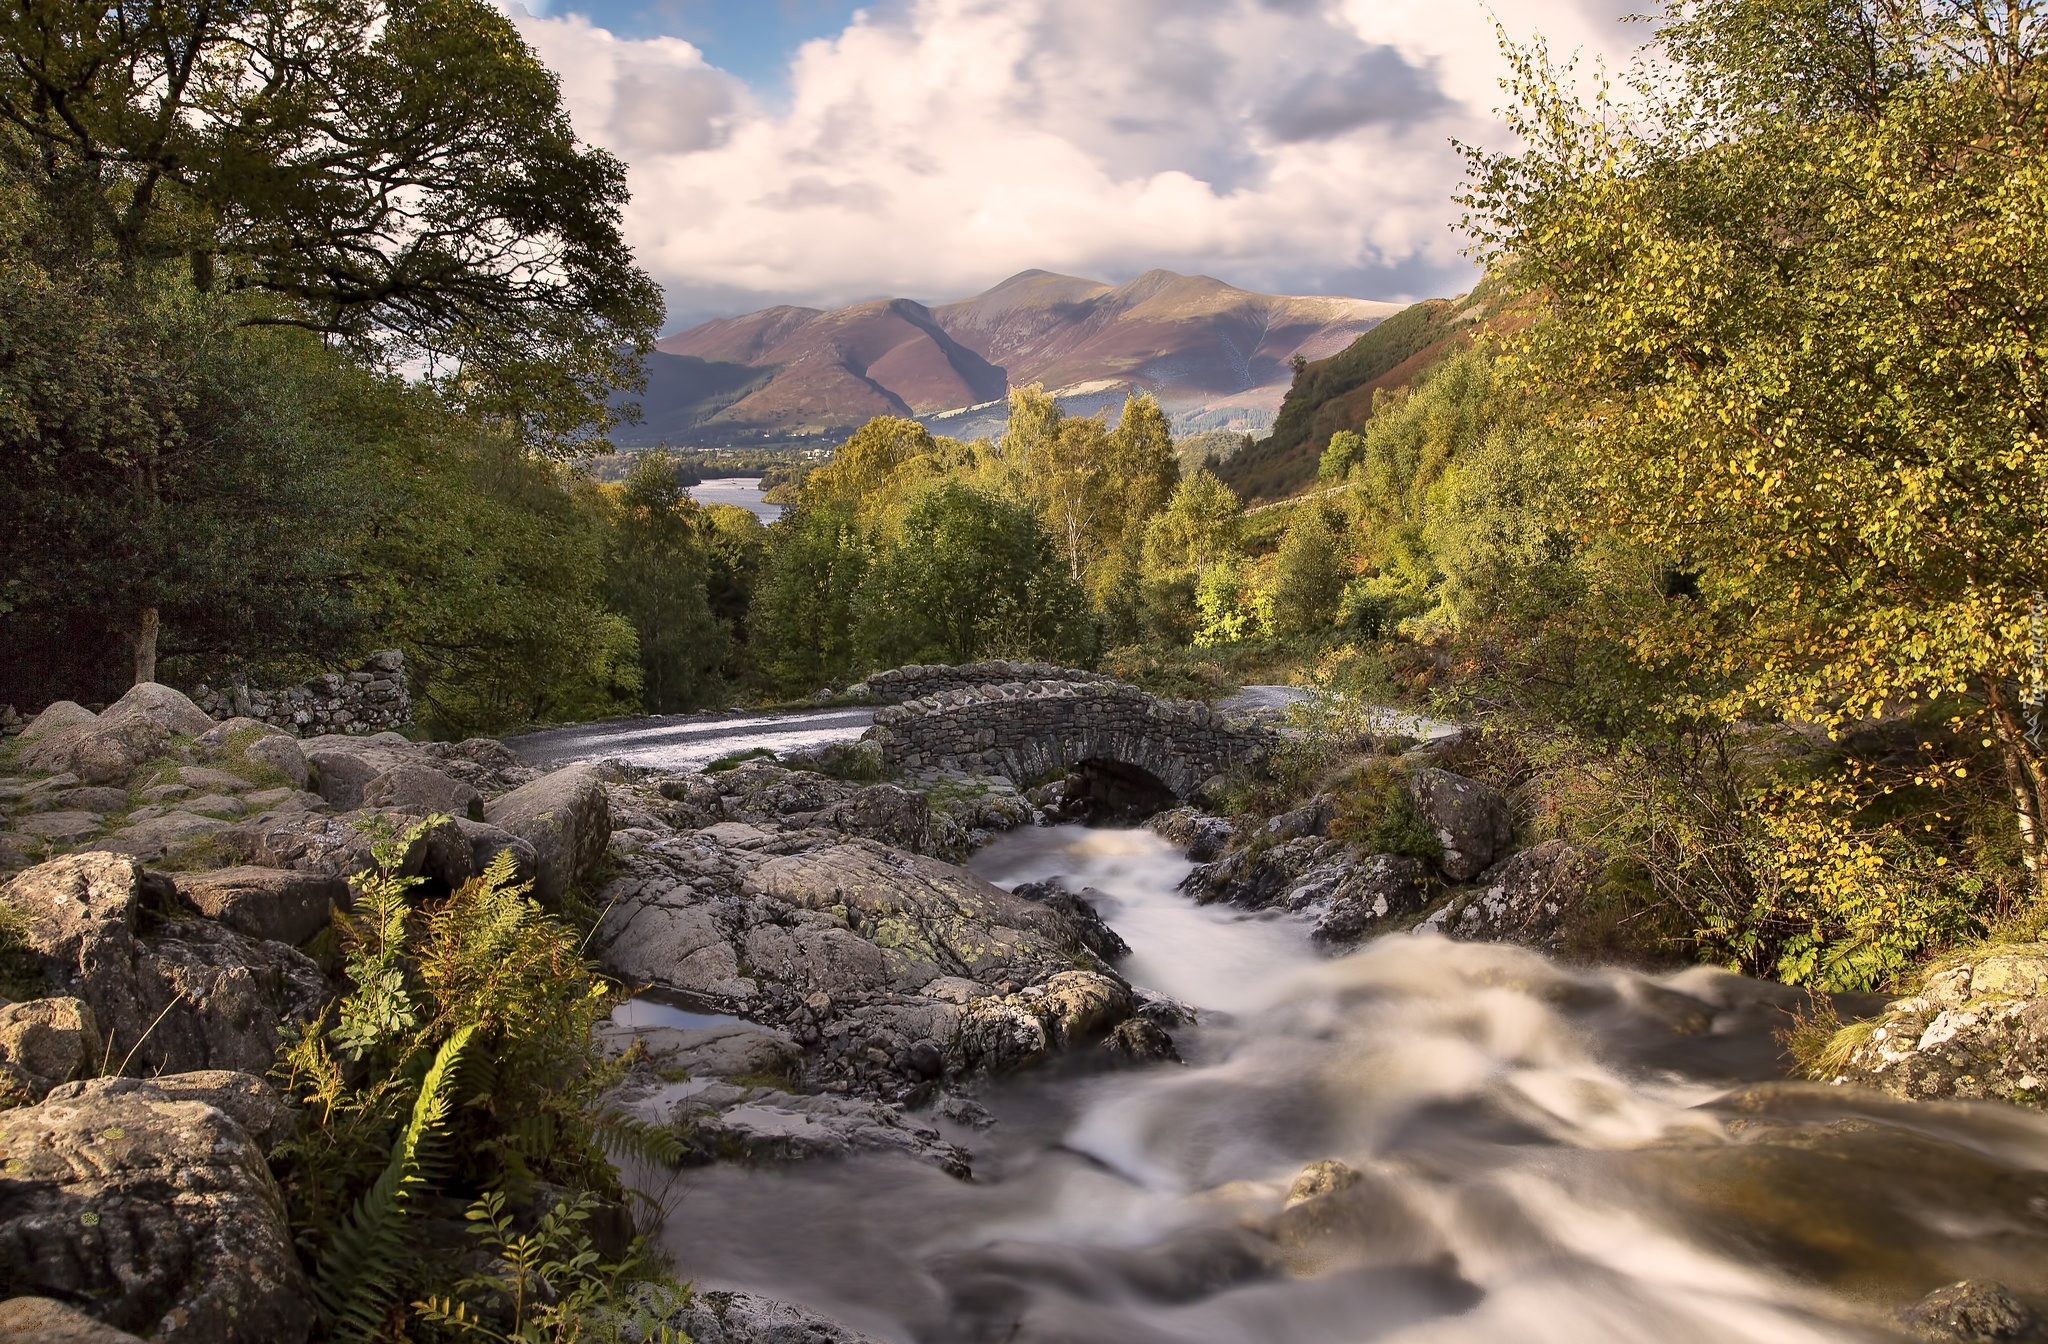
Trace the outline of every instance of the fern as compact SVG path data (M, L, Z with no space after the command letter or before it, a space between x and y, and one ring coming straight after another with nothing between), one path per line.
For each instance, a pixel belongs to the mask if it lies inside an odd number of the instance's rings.
M315 1275L315 1292L339 1340L368 1340L383 1327L401 1296L400 1287L409 1271L405 1261L411 1243L406 1219L414 1196L425 1184L433 1146L445 1125L452 1106L451 1092L454 1073L475 1029L468 1025L457 1030L440 1048L423 1080L407 1126L394 1144L384 1172L358 1202L347 1221L336 1230Z

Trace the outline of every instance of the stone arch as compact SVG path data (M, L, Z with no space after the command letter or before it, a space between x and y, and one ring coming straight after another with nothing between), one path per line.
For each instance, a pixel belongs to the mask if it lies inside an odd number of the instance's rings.
M1164 700L1119 682L1080 683L1043 681L957 689L878 711L870 737L879 744L886 765L907 772L935 768L1004 775L1021 784L1062 775L1092 760L1145 772L1182 800L1191 797L1210 779L1266 749L1264 731L1230 719L1196 702Z

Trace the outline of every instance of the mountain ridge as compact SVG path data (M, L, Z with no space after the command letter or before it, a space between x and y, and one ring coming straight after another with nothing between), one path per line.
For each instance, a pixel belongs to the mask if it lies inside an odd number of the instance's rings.
M1317 359L1335 352L1405 305L1332 296L1283 296L1243 290L1216 279L1153 269L1121 285L1031 268L968 298L930 305L906 298L880 298L830 310L784 305L700 324L660 340L648 362L643 422L614 436L619 445L797 440L843 434L877 414L940 418L1003 399L1010 388L1038 381L1054 389L1083 388L1105 405L1132 391L1151 391L1178 420L1270 422L1292 378L1291 358Z

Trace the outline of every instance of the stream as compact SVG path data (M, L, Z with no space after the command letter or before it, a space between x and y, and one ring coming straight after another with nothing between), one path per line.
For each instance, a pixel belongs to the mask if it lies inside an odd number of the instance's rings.
M672 1188L665 1240L681 1272L705 1288L738 1288L805 1305L894 1344L1359 1344L1363 1341L1904 1341L1893 1313L1929 1290L1964 1277L1996 1278L2025 1295L2048 1293L2048 1117L2010 1107L1895 1103L1873 1093L1784 1083L1778 1042L1790 991L1702 967L1665 975L1561 967L1525 950L1395 934L1334 960L1315 950L1300 919L1195 905L1175 890L1189 863L1150 831L1059 827L1011 832L975 855L971 869L1001 886L1058 875L1090 896L1133 949L1123 974L1201 1010L1198 1023L1173 1030L1186 1064L1117 1072L1067 1063L982 1089L995 1128L946 1130L975 1153L972 1182L897 1158L695 1170ZM1298 1171L1329 1158L1359 1173L1340 1213L1268 1234Z

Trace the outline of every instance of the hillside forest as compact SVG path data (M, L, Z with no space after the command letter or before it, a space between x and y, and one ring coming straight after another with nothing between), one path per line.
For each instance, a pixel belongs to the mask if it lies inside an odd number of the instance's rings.
M887 666L1014 655L1103 669L1161 691L1213 698L1242 682L1295 680L1332 690L1279 778L1243 785L1244 808L1332 787L1369 809L1374 782L1337 777L1352 704L1399 703L1476 723L1462 769L1516 788L1530 832L1589 842L1608 856L1597 903L1574 918L1577 953L1648 961L1706 960L1823 989L1878 989L1959 940L2039 929L2045 756L2038 731L2048 296L2048 115L2037 29L1941 8L1866 15L1838 0L1707 0L1671 11L1638 72L1592 79L1507 39L1515 151L1470 149L1465 228L1488 277L1471 296L1416 304L1328 359L1301 365L1272 437L1222 453L1175 442L1157 404L1136 395L1115 419L1065 415L1042 387L1015 388L1002 435L964 443L885 416L777 485L782 520L691 502L680 460L654 450L594 471L662 312L619 235L622 165L574 139L554 81L493 9L472 0L328 8L317 33L260 2L241 21L277 29L177 82L149 74L158 53L219 34L67 32L16 12L2 37L26 62L0 79L0 703L108 702L133 680L284 682L390 646L408 655L424 730L451 738L616 715L809 700ZM305 152L340 135L350 154Z

